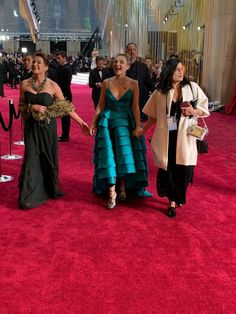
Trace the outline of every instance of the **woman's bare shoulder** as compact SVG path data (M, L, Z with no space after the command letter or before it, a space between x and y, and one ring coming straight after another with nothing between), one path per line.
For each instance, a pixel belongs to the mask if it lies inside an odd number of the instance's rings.
M29 86L30 85L31 87L32 79L33 78L30 78L22 80L20 85L23 86Z
M48 79L48 86L53 90L60 88L59 87L59 85L54 81L48 78L47 81Z
M24 91L22 92L32 89L32 82L31 78L27 79L26 79L22 81L21 80L20 87L21 91Z
M47 78L48 85L49 84L52 86L56 86L57 84L57 83L49 78Z
M138 81L128 77L126 77L127 82L132 86L138 86Z
M111 79L113 78L106 78L102 83L103 86L107 87L110 81L113 81Z

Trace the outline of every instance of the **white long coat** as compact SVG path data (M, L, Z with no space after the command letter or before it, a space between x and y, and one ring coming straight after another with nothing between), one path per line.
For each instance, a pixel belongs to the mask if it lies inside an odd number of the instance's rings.
M168 159L169 134L167 122L167 116L170 116L171 105L174 93L174 89L171 89L166 95L156 90L151 96L143 108L143 112L147 115L157 120L154 133L151 142L153 153L153 157L155 165L160 168L167 169ZM176 164L189 166L190 165L197 165L197 155L196 138L190 135L187 135L187 129L193 122L193 118L185 117L181 114L177 136L176 159ZM181 88L182 97L183 101L187 101L189 102L197 98L196 104L196 108L202 110L204 118L205 117L209 116L208 105L208 99L200 87L195 82L191 82L193 92L188 84Z

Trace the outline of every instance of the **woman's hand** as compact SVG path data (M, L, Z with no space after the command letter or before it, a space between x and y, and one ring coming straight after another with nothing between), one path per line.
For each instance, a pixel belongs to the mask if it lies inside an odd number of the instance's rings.
M90 134L91 136L95 136L95 135L97 131L97 129L94 124L91 124L90 129Z
M86 122L82 121L80 125L81 128L84 135L90 135L90 130Z
M143 129L140 125L139 127L136 127L133 131L133 136L138 137L142 136L143 134Z
M39 105L35 104L36 105L31 105L31 111L37 112L40 113L44 113L45 109L46 111L46 106Z
M194 115L195 111L191 104L188 102L183 102L181 105L181 107L182 113L185 117Z

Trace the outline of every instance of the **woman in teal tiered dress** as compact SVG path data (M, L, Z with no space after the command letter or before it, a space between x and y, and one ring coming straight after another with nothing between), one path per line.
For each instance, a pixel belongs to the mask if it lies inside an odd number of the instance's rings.
M130 190L137 195L145 197L151 195L144 189L148 185L147 176L147 169L145 141L142 128L140 124L140 115L138 103L139 94L137 81L131 79L126 76L126 71L129 66L129 56L125 54L118 54L115 59L114 66L115 77L104 80L102 86L100 99L90 128L92 135L95 135L94 161L95 171L93 181L93 190L96 194L100 194L109 191L108 209L114 208L116 204L117 190L118 188L118 200L126 200L126 190Z

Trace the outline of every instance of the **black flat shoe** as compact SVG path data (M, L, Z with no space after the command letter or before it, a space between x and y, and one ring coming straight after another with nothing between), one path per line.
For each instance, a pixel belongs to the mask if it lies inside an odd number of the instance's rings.
M172 206L169 206L167 211L167 215L169 218L173 218L176 217L176 208Z
M59 142L69 142L69 138L67 137L58 137L57 140Z

